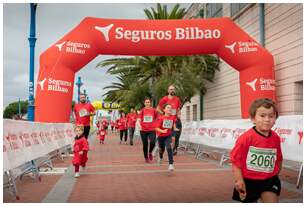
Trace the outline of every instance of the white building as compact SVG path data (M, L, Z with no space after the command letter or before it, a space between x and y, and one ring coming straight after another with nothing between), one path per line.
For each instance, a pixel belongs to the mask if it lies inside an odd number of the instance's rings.
M232 18L237 24L253 38L260 43L260 35L264 35L260 31L260 20L264 18L264 34L265 48L274 56L276 85L276 95L278 107L281 115L303 114L303 15L303 4L260 4L251 3L247 4L221 4L211 3L209 4L192 4L188 9L187 18L198 16L204 11L204 18L216 17L220 17L224 16ZM220 68L220 72L216 72L214 83L207 82L207 92L204 97L203 106L203 115L204 119L241 119L240 101L239 72L221 60ZM182 121L200 120L200 100L199 95L192 97L191 103L186 103L182 109ZM262 7L264 12L260 13Z

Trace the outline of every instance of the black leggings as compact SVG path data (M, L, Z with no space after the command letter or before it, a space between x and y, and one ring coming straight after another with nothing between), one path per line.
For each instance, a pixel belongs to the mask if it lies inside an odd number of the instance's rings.
M126 143L127 139L127 129L125 130L120 130L120 141L122 141L123 137L124 134L124 140Z
M130 144L133 145L133 135L134 137L135 128L131 127L127 129L129 130L128 131L130 140Z
M166 148L168 155L169 164L173 164L174 160L173 159L173 152L171 147L172 137L170 134L169 136L163 137L158 137L159 149L160 149L159 153L160 157L160 159L163 159L163 154L165 150L165 148Z
M143 150L144 158L148 158L148 138L150 141L149 153L151 154L155 146L155 143L156 135L154 131L147 131L149 132L144 131L140 131L140 133L143 145Z
M90 126L84 126L84 135L87 140L89 135L90 130Z

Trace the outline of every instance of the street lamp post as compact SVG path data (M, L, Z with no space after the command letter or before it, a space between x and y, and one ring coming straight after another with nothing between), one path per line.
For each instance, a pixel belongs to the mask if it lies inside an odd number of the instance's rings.
M34 64L35 44L36 40L35 33L35 24L36 12L37 4L31 3L30 4L31 13L30 32L30 37L28 38L30 47L30 65L29 88L29 92L28 111L28 120L30 121L34 121L34 108L35 110L34 103Z
M21 120L21 115L22 117L21 112L21 106L20 97L18 100L18 115Z
M78 88L78 103L80 103L80 88L83 84L81 81L81 77L78 77L78 82L77 80L76 84Z

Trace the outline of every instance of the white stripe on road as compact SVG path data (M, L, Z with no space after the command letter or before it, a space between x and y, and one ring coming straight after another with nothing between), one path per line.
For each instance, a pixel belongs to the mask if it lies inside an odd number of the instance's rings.
M128 164L112 165L100 165L90 166L86 166L86 168L110 168L115 167L113 168L118 167L145 167L160 166L156 163L151 163L153 164ZM175 163L175 166L180 165L180 166L195 165L201 165L212 164L214 163L206 162L197 162L193 163ZM116 163L120 163L122 162L118 162Z
M148 173L164 173L169 171L167 170L136 170L134 171L108 171L102 172L104 171L98 172L84 172L81 174L90 175L106 175L127 174L131 174ZM177 169L173 171L173 173L190 172L199 172L224 171L228 171L231 169L223 168L217 168L213 169Z

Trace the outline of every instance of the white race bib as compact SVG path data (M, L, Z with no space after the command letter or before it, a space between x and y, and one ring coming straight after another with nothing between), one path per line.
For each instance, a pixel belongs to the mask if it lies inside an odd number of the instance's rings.
M88 115L88 111L85 109L81 109L79 112L79 116L82 117L87 116Z
M260 172L270 173L274 171L275 164L277 156L276 155L277 153L277 149L275 148L259 148L251 146L250 145L249 150L247 156L246 163L248 171L249 170Z
M153 117L151 116L144 116L143 119L144 124L145 123L149 123L153 122Z
M163 120L163 128L167 129L171 129L173 125L173 120Z
M171 111L172 115L176 115L176 109L171 109Z

